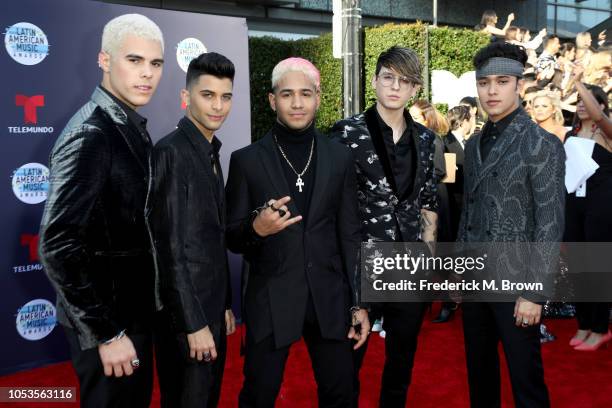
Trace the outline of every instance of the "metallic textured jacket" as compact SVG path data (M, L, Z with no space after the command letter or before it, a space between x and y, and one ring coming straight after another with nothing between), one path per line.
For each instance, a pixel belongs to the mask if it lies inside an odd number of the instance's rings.
M146 330L154 308L154 274L144 217L145 200L147 189L147 156L150 146L129 123L126 113L101 88L96 88L90 100L71 119L56 142L50 156L50 187L41 225L40 238L40 256L46 272L57 293L58 321L78 332L81 349L94 347L125 329L130 333Z
M524 276L521 280L527 282L534 278L534 274L540 275L551 273L556 269L558 247L555 243L561 242L564 230L565 176L565 154L563 146L559 139L536 125L525 112L520 111L501 135L483 163L481 159L480 148L481 132L469 139L466 145L464 171L464 202L458 235L458 242L537 242L542 244L532 247L540 252L537 257L539 271L532 271L527 263L534 260L511 258L525 263L515 266ZM543 300L535 296L525 295L528 300Z
M436 188L433 159L435 134L416 122L417 132L414 141L417 151L416 175L413 190L399 197L394 187L395 183L389 179L394 176L389 165L386 151L374 109L370 108L365 112L338 122L332 130L332 136L352 149L359 187L358 193L359 209L362 222L363 241L373 242L382 241L419 241L421 237L421 209L437 211Z

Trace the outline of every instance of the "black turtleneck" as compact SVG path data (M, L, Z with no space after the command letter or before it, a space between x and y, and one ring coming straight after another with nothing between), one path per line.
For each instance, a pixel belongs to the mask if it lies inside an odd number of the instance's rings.
M278 142L277 149L281 165L284 171L284 176L288 184L290 191L290 195L301 214L291 214L292 217L299 215L303 216L302 223L305 223L307 214L310 204L315 180L316 162L316 142L313 148L313 155L308 169L302 177L303 185L301 193L296 185L297 175L291 168L278 148L280 146L290 162L299 174L303 171L307 163L316 133L314 122L308 127L302 130L292 130L277 121L274 125L272 132Z

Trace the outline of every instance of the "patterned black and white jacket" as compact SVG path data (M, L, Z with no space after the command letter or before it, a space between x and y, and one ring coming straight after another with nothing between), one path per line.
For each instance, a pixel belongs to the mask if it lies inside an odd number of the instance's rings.
M413 133L413 147L416 147L416 155L415 178L412 190L399 195L378 121L375 105L364 112L336 123L332 130L331 137L348 146L352 150L358 181L358 190L359 209L362 222L362 242L392 242L397 241L412 242L421 240L421 209L437 212L436 185L433 160L435 136L433 132L418 123L412 122L416 129Z

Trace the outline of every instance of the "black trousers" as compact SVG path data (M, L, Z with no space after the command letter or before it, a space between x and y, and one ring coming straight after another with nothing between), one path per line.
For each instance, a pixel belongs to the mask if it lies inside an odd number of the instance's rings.
M378 305L371 319L373 324L376 315L383 314L383 328L386 332L385 341L385 349L386 357L382 377L381 392L379 400L380 407L399 407L404 408L406 404L407 394L411 379L413 365L416 352L418 336L422 323L427 303L409 302L411 303L385 303ZM358 408L359 388L359 371L362 365L368 342L354 353L354 394L352 406Z
M463 310L463 322L471 408L493 408L501 406L500 378L500 366L497 343L501 340L509 371L513 394L516 407L541 408L551 406L544 377L539 335L539 324L525 328L516 326L513 314L515 304L511 302L503 303L477 303L467 302L462 304Z
M137 355L140 361L140 365L131 376L115 377L106 377L102 365L97 348L88 349L84 351L80 349L76 332L70 328L64 327L66 338L69 344L72 362L80 383L80 406L90 408L139 408L137 407L148 408L151 400L153 377L153 365L152 336L148 334L128 334L136 350Z
M341 340L323 339L317 321L307 317L304 327L303 335L311 360L317 387L319 407L350 407L352 396L353 363L352 354L352 345L349 339ZM247 322L247 329L244 370L244 384L239 396L239 406L245 408L250 407L265 408L273 408L281 386L285 366L291 345L276 348L273 335L268 336L264 340L255 343L249 331Z
M180 407L185 408L198 407L205 408L216 407L219 401L226 356L227 343L225 321L223 316L214 321L209 322L209 327L212 332L218 359L210 362L200 361L190 357L189 346L186 333L177 333L173 331L167 312L163 310L158 313L155 336L156 363L160 387L161 407L166 408Z

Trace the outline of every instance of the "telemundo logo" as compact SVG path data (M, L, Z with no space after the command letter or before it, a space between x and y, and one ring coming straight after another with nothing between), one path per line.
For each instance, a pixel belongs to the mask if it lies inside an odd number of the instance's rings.
M18 63L24 65L35 65L43 61L49 53L49 44L45 33L40 28L33 24L26 22L19 22L7 28L5 35L5 46L8 54Z
M12 188L15 195L19 200L27 204L38 204L46 200L49 187L49 169L44 165L37 163L27 163L15 170L12 177Z
M27 340L36 341L48 336L53 330L57 323L56 310L52 303L45 299L35 299L30 301L20 308L18 310L16 318L16 328L21 337Z

